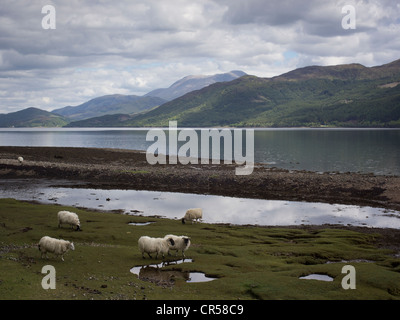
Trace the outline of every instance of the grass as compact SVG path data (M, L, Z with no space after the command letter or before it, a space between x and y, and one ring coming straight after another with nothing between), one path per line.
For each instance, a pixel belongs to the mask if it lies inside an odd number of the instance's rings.
M333 228L319 229L264 228L260 227L205 224L182 224L177 220L131 216L72 208L64 206L35 204L8 199L1 199L0 207L0 299L150 299L187 299L191 300L210 299L400 299L400 259L392 256L393 252L377 248L375 242L380 235ZM190 235L193 244L186 253L187 258L192 258L193 262L170 266L162 268L171 271L193 272L197 271L219 279L201 283L186 283L182 277L175 277L174 285L162 285L142 280L130 272L131 268L138 265L160 263L161 259L143 259L137 247L137 239L143 235L159 237L169 233ZM76 250L66 253L64 262L50 254L48 260L41 258L36 244L43 235L66 239L74 242ZM80 216L82 231L78 232L68 228L57 228L56 212L63 209L74 211ZM341 271L345 264L352 264L356 270L356 290L344 290L340 284L344 276ZM56 269L56 289L43 290L41 283L46 274L41 274L42 266L50 264ZM331 282L297 279L311 273L327 274L335 279ZM156 222L145 226L130 226L128 222L144 222L150 220ZM356 259L370 260L374 262L341 262Z

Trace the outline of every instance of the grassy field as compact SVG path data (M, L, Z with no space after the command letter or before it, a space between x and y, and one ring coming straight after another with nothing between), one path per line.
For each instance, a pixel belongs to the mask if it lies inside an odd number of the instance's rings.
M394 256L392 251L378 248L376 244L380 234L359 232L335 228L266 228L260 227L205 224L182 225L178 220L131 216L50 205L34 204L4 198L0 202L0 299L140 299L188 299L192 300L211 299L400 299L400 258ZM193 244L185 254L194 261L162 268L169 272L155 271L162 277L174 277L174 283L143 281L129 271L132 267L147 264L161 263L161 259L143 259L137 247L137 239L143 235L161 237L170 233L190 236ZM39 239L45 235L73 241L76 249L67 253L64 262L49 253L49 260L41 259L37 246ZM74 211L80 215L82 231L78 232L66 227L58 229L56 213L63 209ZM354 266L356 271L356 289L343 289L341 283L346 274L342 274L342 267L348 264ZM56 289L43 289L41 283L46 274L41 272L44 265L53 265L56 271ZM178 271L187 272L202 272L217 279L209 282L187 283ZM298 278L312 273L324 274L333 277L334 281L303 280ZM131 226L129 222L156 222L145 226Z

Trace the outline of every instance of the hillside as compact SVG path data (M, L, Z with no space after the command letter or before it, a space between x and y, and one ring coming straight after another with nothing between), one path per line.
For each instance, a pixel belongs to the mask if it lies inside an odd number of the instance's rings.
M227 73L211 75L195 75L187 76L177 81L167 88L156 89L146 94L145 96L152 96L159 97L168 101L170 101L184 95L185 94L192 91L197 90L218 82L226 82L231 81L247 74L242 71L236 71L231 71Z
M40 109L31 107L23 110L6 114L0 114L0 127L61 127L66 125L69 121L63 117Z
M225 76L220 75L219 81L198 90L194 90L168 102L158 97L113 95L96 98L76 107L67 107L55 110L51 113L30 107L17 113L0 116L0 127L45 126L92 127L139 127L168 126L168 121L177 120L180 127L218 127L225 126L248 127L296 127L307 126L318 127L322 126L341 127L400 127L400 59L381 66L368 67L358 64L353 64L330 66L311 66L300 68L272 78L262 78L246 75L231 81L223 81ZM194 77L190 76L177 81L188 88ZM56 112L65 116L58 116Z
M95 98L77 106L69 106L53 110L52 112L69 118L71 120L80 120L112 114L132 114L141 112L163 104L166 100L156 97L145 97L133 95L124 95L116 94L114 95L108 95Z
M323 67L313 66L298 69L274 78L260 78L253 76L245 76L227 83L217 83L203 89L189 93L144 114L138 115L131 120L125 121L123 125L132 126L168 126L168 120L177 120L179 126L239 126L264 127L332 126L375 127L400 126L400 67L400 59L389 64L376 67L366 67L356 64Z

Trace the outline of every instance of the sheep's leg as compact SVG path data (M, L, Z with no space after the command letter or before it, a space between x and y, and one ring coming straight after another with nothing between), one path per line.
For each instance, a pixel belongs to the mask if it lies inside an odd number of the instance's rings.
M153 257L149 254L151 253L146 253L148 254L151 259Z

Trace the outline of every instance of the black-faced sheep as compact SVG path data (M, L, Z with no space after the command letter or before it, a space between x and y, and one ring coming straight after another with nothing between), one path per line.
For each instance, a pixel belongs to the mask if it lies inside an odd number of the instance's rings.
M182 253L182 257L186 257L185 256L184 252L190 247L191 243L190 238L186 236L167 235L163 238L166 239L170 238L174 240L174 245L169 248L169 250L176 250L176 254L174 255L177 255L180 250Z
M183 225L187 221L191 221L193 225L193 221L198 221L202 219L202 209L200 208L195 208L191 209L188 209L185 214L185 215L181 220Z
M66 224L71 225L72 228L76 227L76 231L81 230L80 227L80 221L78 216L76 213L68 211L59 211L57 215L58 217L58 227L60 228L62 224Z
M61 239L52 238L48 236L45 236L40 239L38 246L39 250L41 254L42 259L44 254L47 259L47 252L54 253L57 257L61 255L61 258L63 262L64 260L64 255L67 251L71 250L75 250L74 244L72 242Z
M174 246L174 240L171 238L154 238L146 236L143 236L139 238L138 242L138 246L143 258L145 258L144 253L148 254L150 258L152 258L151 253L156 253L156 258L158 258L158 254L161 252L163 259L168 252L170 247Z

